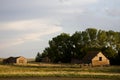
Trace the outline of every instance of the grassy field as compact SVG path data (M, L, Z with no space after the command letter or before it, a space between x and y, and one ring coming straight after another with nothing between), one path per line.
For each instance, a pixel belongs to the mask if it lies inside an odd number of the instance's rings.
M22 77L20 78L27 77L41 77L39 78L46 77L59 77L63 78L61 77L70 78L92 78L101 79L105 79L120 80L120 66L116 66L104 67L86 67L80 68L80 65L74 64L76 65L68 64L53 64L37 63L27 63L29 64L21 65L14 64L12 65L5 65L1 64L0 67L0 80L4 80L1 78L11 78L15 77L17 78Z
M12 77L12 78L0 78L0 80L112 80L112 79L98 79L98 78L70 78L70 77L22 77L22 78L18 78L18 77ZM119 79L116 79L116 80L119 80ZM113 79L113 80L115 80Z

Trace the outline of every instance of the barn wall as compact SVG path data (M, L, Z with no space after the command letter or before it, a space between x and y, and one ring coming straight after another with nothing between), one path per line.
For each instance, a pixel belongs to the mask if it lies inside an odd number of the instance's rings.
M49 63L50 61L51 60L47 57L46 57L42 59L42 63L43 62Z
M110 64L108 59L100 52L96 55L98 56L95 56L92 60L92 64L93 66L104 65L109 65ZM102 60L100 61L99 62L99 57L102 57Z
M16 63L16 59L14 57L10 57L8 58L3 60L3 63L7 64L11 64Z
M27 63L27 59L23 57L19 57L18 59L17 57L16 63L18 64L23 63Z

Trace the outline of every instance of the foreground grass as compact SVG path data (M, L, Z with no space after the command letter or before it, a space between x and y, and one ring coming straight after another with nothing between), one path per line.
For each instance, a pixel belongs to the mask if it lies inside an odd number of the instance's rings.
M3 78L8 77L73 77L88 78L97 78L112 79L114 80L115 79L119 80L120 78L120 67L118 66L102 67L95 67L87 68L89 67L80 68L80 66L79 65L63 64L44 64L42 63L40 64L36 63L38 64L33 64L17 65L18 64L10 65L0 65L0 76L1 78L5 77Z

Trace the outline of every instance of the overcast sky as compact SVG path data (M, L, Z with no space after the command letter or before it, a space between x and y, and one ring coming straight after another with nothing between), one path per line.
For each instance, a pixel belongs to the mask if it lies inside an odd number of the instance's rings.
M48 41L52 39L54 37L63 32L71 34L75 32L76 31L82 31L90 27L105 30L109 30L120 31L120 0L0 0L0 57L19 56L24 56L28 58L34 58L38 52L42 53L43 49L48 46Z

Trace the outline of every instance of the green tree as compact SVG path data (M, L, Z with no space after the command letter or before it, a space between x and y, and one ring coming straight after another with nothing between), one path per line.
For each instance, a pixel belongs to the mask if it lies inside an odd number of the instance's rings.
M81 52L83 45L84 47L83 35L82 37L82 32L78 31L80 32L75 32L71 37L71 49L72 53L71 51L72 58L74 58L81 59L83 56L84 55L82 51ZM84 39L85 39L85 38L84 37Z
M38 51L36 58L35 57L35 62L41 62L42 58L42 56Z
M101 48L106 46L107 44L107 37L108 39L106 32L107 31L99 30L98 32L97 39L99 48L100 46Z
M67 63L71 61L71 58L82 59L87 52L92 50L97 51L95 50L100 51L102 51L110 60L112 64L114 64L112 63L118 64L118 61L116 60L120 60L119 57L120 59L120 32L115 32L111 30L110 31L98 30L94 28L89 28L84 31L75 32L74 34L70 36L69 34L65 33L63 33L53 38L49 42L49 47L44 50L42 54L42 57L46 57L46 56L50 58L52 62L60 62L58 61L62 62Z
M89 38L88 42L89 42L87 46L89 46L89 48L92 47L90 48L98 47L97 42L97 29L93 28L88 28L87 30L86 28L86 33L87 33Z
M87 31L85 32L87 32L89 36L89 40L92 41L96 40L97 38L96 39L97 33L97 29L93 28L89 28L85 30Z
M70 60L68 59L72 59L69 57L71 57L70 53L71 54L70 48L69 44L70 46L70 38L69 34L63 33L61 34L56 37L55 37L50 41L49 42L49 46L50 46L48 50L47 50L49 58L52 60L50 61L56 62L60 62L58 61L65 62L69 62Z

